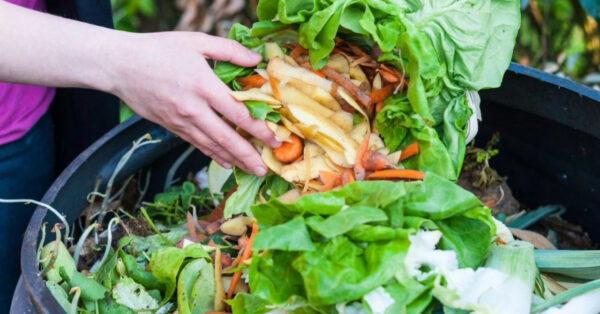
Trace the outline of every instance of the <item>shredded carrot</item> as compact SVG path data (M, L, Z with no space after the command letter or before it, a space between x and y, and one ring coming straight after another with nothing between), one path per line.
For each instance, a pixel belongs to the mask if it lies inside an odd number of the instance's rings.
M296 45L290 53L289 56L294 59L296 59L303 54L307 52L307 49L298 44L299 45Z
M291 134L291 142L284 141L280 147L273 149L273 153L276 159L284 163L288 163L292 162L297 159L302 155L303 148L303 144L301 138L294 134Z
M376 113L378 113L382 110L383 106L383 101L376 103L375 106Z
M377 171L371 174L366 178L369 180L397 180L402 179L419 180L423 180L425 177L425 173L420 171L407 169L392 169L386 170Z
M485 201L484 206L485 206L489 208L490 208L496 205L496 201L494 200L490 200L486 202Z
M364 106L368 106L371 101L370 97L350 80L335 70L327 66L324 66L321 71L330 79L350 92L350 94Z
M339 173L337 173L329 171L325 171L321 170L319 173L319 177L321 181L322 184L326 184L336 179L339 175Z
M354 169L356 174L356 178L359 180L364 180L365 178L365 169L362 162L365 154L368 149L369 144L369 140L371 135L370 133L367 133L362 142L357 152L355 164L355 168Z
M255 221L252 226L252 231L250 237L246 246L244 250L240 264L247 260L252 254L252 248L253 242L258 231L258 225ZM234 274L227 295L227 299L231 299L236 286L240 279L243 271L239 271Z
M326 75L322 72L318 70L312 70L312 72L323 78L326 78Z
M338 89L338 84L334 82L333 81L331 92L330 91L331 96L335 97L333 98L337 97Z
M267 79L258 74L254 74L256 75L253 75L237 79L237 82L243 85L249 86L248 85L255 87L259 87L263 85L263 84L267 82Z
M337 174L336 177L324 185L320 190L320 192L326 192L331 190L337 186L341 185L342 183L342 176L341 174Z
M211 223L223 218L224 210L225 205L230 196L236 191L238 186L236 184L233 189L225 196L223 200L211 213L207 218L206 220Z
M271 77L269 81L271 86L274 97L276 99L280 101L281 101L281 96L278 88L278 84L276 80L275 79Z
M498 238L497 241L499 244L504 245L509 244L500 238Z
M356 181L355 175L353 170L351 169L346 169L342 174L342 185L344 186L348 184Z
M385 169L389 166L389 162L386 156L376 151L367 150L363 156L361 163L364 169L370 171L376 171Z
M380 71L379 72L384 80L390 83L396 83L400 81L400 78L395 75L392 71L384 69L380 69Z
M369 96L371 99L372 103L382 102L392 95L395 89L395 85L391 84L389 84L377 90L372 92Z
M245 91L252 89L252 88L256 88L256 86L251 85L247 85L245 86L240 90Z
M401 161L405 160L415 155L419 154L419 149L418 142L415 142L409 145L403 150L402 151L401 155L400 160Z
M370 58L370 56L358 46L353 44L349 42L345 42L349 49L355 54L360 57L366 56Z
M351 68L356 66L358 65L362 65L372 60L370 56L363 56L353 61L350 65Z
M188 230L189 236L196 240L198 239L196 224L194 223L194 219L191 213L188 210L187 215L187 220L186 225L185 225Z

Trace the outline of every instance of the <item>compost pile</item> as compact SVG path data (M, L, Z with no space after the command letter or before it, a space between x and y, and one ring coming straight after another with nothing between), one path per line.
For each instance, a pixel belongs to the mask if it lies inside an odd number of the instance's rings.
M467 143L477 129L477 90L498 86L509 63L519 22L519 1L475 1L284 1L260 0L257 11L260 20L250 29L238 24L233 27L229 37L263 54L265 61L252 69L219 62L214 71L234 90L231 96L245 103L253 117L264 120L284 144L274 150L239 130L253 143L271 172L261 178L236 169L226 170L214 162L182 185L172 186L169 178L164 192L145 204L142 176L113 185L114 174L104 193L90 192L90 205L80 220L82 232L76 244L67 223L53 227L56 239L39 248L41 274L58 303L68 312L243 313L539 313L596 313L597 266L581 251L533 250L541 244L517 228L509 229L502 221L525 229L524 220L531 224L533 211L524 215L507 211L496 220L490 209L507 201L507 186L502 197L471 193L456 183L466 160L462 186L471 185L481 190L503 183L488 165L491 149L467 151ZM146 136L137 140L115 170L116 174L137 148L157 142ZM553 207L537 217L558 214Z

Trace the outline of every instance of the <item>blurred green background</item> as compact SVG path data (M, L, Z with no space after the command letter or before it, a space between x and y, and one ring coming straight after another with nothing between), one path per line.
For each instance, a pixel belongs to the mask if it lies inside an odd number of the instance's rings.
M598 23L600 16L600 0L521 0L522 23L515 50L513 60L522 64L539 68L545 71L569 78L600 90L600 41ZM200 31L222 36L226 36L232 24L239 22L250 26L256 19L255 10L258 0L112 0L114 22L117 29L136 32L147 32L173 30ZM131 113L124 105L121 118L127 118Z

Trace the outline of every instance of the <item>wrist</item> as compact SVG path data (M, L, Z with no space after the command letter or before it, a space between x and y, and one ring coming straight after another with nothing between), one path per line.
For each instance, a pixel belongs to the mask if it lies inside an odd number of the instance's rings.
M97 46L92 49L92 73L89 78L85 78L84 84L90 88L99 90L119 96L119 83L124 79L123 74L135 53L136 42L140 34L131 33L120 31L104 29Z

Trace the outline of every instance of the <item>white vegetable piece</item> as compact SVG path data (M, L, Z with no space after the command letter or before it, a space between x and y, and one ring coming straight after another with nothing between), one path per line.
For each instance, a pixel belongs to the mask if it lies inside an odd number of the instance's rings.
M374 290L363 297L365 301L371 310L372 314L384 314L387 309L394 304L395 300L391 296L383 287L379 287Z
M542 314L571 314L575 313L580 314L595 314L600 313L600 289L597 289L576 297L572 299L560 308L554 307L542 312Z
M482 117L480 107L481 99L478 93L475 91L468 90L467 93L467 99L469 107L473 110L473 115L469 118L467 126L467 131L466 142L468 143L472 141L475 137L478 132L478 121L482 121Z
M458 269L458 264L456 252L452 251L437 250L435 247L443 234L439 231L425 231L421 230L416 234L409 237L411 243L405 261L405 265L410 276L422 281L433 274L439 274ZM431 270L426 273L421 271L422 266L428 266Z
M251 226L255 219L250 217L244 216L238 216L225 222L220 226L220 230L224 233L230 235L237 236L241 236L247 231L247 227Z
M498 220L496 218L492 217L496 227L496 236L500 239L506 243L508 243L515 240L512 233L511 232L507 226Z

